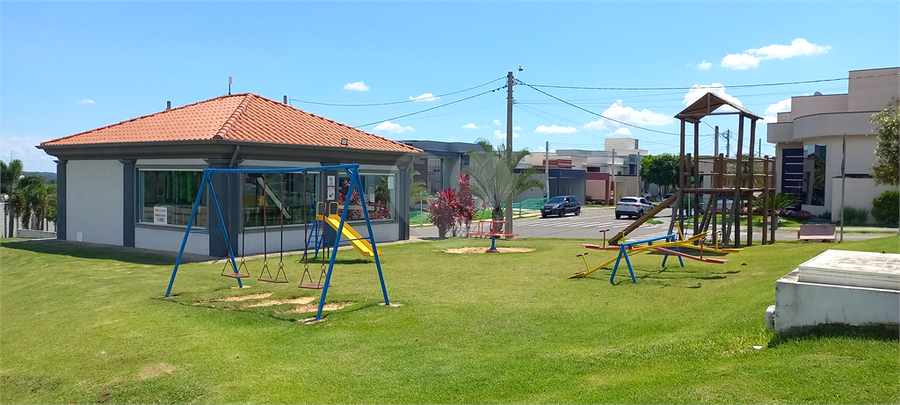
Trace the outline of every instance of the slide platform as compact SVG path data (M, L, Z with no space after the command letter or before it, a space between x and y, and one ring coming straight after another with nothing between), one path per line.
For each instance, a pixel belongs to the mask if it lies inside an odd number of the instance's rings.
M349 241L350 244L361 254L366 258L370 258L374 257L374 250L368 240L364 239L352 226L345 222L341 234L341 238ZM340 217L336 216L329 216L324 217L324 221L336 231L337 231L340 226Z

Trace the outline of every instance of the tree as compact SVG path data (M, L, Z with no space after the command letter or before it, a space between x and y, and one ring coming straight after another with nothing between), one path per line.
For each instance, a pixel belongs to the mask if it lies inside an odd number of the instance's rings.
M18 185L18 189L12 194L11 199L14 203L15 208L21 217L22 225L25 229L43 229L43 220L50 209L51 199L51 195L55 195L55 189L54 185L49 184L48 180L36 174L28 174L22 177Z
M900 102L896 98L889 102L885 109L872 115L871 123L878 125L876 151L876 162L872 168L875 184L886 184L896 186L900 183Z
M479 197L491 207L493 220L503 220L503 205L508 198L516 196L533 187L543 188L542 182L531 178L532 175L541 173L540 171L532 168L516 171L515 168L524 157L531 154L527 151L507 151L501 146L500 150L496 150L485 140L478 140L478 145L483 149L479 151L471 151L467 153L473 163L462 171L472 177L472 193Z
M18 201L13 201L14 197L14 193L18 190L23 171L23 165L21 160L16 159L11 161L8 166L5 162L0 161L0 192L7 195L9 198L7 205L7 210L9 213L9 231L6 235L13 235L15 228L15 222L14 218L18 217L16 208L17 205L24 207L24 200L21 196L15 197Z
M410 189L410 204L411 206L423 201L427 201L428 195L425 182L419 179L415 178L421 174L416 170L412 169L410 173L410 178L411 182Z
M669 187L678 187L678 175L679 157L668 153L664 153L655 156L649 155L642 158L640 173L641 179L650 183L658 185L662 195L668 194Z

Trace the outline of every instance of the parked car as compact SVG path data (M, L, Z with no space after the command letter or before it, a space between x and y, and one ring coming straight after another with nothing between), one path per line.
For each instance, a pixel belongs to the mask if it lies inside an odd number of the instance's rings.
M573 195L566 195L562 196L557 196L552 198L545 204L541 207L541 214L544 219L549 215L557 215L561 217L565 216L568 213L573 213L577 216L580 215L581 205L577 197Z
M616 219L620 219L623 216L628 216L634 218L639 218L654 208L654 205L645 198L641 197L622 197L616 205L615 213Z

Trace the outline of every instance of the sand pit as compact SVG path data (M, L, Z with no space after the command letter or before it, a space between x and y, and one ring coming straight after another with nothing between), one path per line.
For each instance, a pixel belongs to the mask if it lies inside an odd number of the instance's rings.
M447 253L464 254L482 254L487 252L489 248L483 247L467 247L463 248L449 249L443 251ZM536 250L533 248L505 248L501 247L495 249L502 253L513 253L530 252Z

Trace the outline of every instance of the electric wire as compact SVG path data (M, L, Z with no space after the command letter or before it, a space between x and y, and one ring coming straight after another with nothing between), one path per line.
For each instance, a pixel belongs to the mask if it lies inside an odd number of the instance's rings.
M331 103L302 100L292 98L288 98L289 102L294 102L326 106L339 107L368 107L394 105L409 103L426 100L428 99L412 99L390 102L372 103L358 104L336 103ZM437 95L430 97L433 99L444 97L461 93L485 86L498 80L507 78L505 76L474 86L464 89Z
M455 104L491 93L506 88L506 85L500 87L450 102L440 105L402 115L394 117L359 125L354 125L355 128L363 128L369 126L379 124L386 121L395 120L419 114Z
M690 90L695 87L601 87L573 86L553 85L535 84L528 87L558 88L562 89L585 90L633 91L655 91L678 90ZM723 88L729 88L733 89L738 88L766 87L790 85L808 84L849 80L849 77L842 78L820 79L812 80L785 82L763 83L751 84L727 85L722 85ZM884 74L854 77L854 79L875 78L900 75L900 73Z

